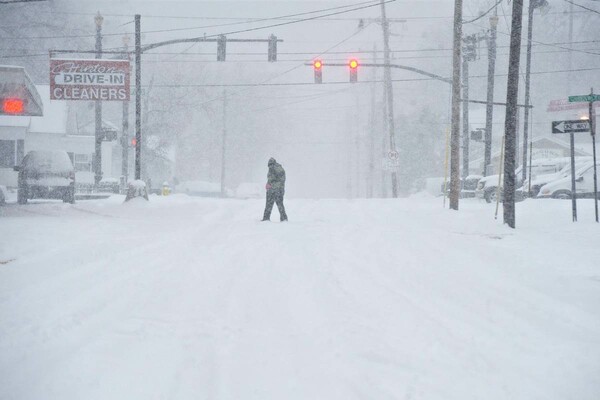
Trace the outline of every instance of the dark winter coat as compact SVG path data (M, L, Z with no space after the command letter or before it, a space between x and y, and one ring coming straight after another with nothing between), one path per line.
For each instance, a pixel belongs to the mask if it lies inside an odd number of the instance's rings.
M275 159L270 159L268 165L269 169L268 174L268 178L267 183L271 186L271 190L279 190L283 192L285 189L285 184L286 176L284 168L278 163L277 163Z

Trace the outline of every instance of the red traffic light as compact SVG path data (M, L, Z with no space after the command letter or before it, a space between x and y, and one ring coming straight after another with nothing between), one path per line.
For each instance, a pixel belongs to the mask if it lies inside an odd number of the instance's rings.
M319 69L321 69L323 65L321 60L314 60L313 64L314 68L318 70Z
M356 69L358 66L359 65L357 60L355 59L351 59L348 64L351 69Z
M137 145L137 141L136 138L132 138L131 141L131 146L134 147Z
M4 113L9 114L22 114L24 111L24 102L22 99L12 98L8 98L3 100L2 108Z

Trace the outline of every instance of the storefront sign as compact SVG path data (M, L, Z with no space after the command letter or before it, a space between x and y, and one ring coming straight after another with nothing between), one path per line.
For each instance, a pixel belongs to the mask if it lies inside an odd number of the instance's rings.
M92 59L80 60L50 59L50 98L54 100L78 100L91 101L95 100L110 101L125 101L130 99L130 66L128 60L108 60Z

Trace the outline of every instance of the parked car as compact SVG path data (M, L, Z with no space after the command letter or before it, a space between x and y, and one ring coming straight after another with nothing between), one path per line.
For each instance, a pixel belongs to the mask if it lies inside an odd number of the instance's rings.
M572 195L572 191L571 174L567 176L549 183L545 185L541 188L537 198L571 199ZM585 166L576 171L575 175L576 193L578 198L594 198L594 170L593 163ZM600 164L595 166L599 168Z
M475 197L475 191L477 187L479 180L484 177L480 175L469 175L464 179L460 177L460 186L461 190L460 195L461 198L471 198ZM444 193L444 189L446 191L446 195L449 195L450 191L450 182L448 179L445 183L441 183L440 187L441 193Z
M5 186L1 185L0 186L0 205L5 205L6 203L7 194L7 190Z
M538 175L554 173L559 171L569 162L569 158L557 158L553 159L541 159L532 161L531 170L531 176L535 179ZM496 201L498 190L499 174L487 176L479 180L477 188L475 192L476 197L484 199L489 203ZM515 187L519 188L523 185L522 174L522 166L521 166L515 170L516 180ZM521 189L519 192L519 198L523 197L524 193ZM525 172L529 174L529 169ZM501 196L502 194L502 190L500 190Z
M523 191L528 192L530 198L534 198L538 195L541 188L546 184L571 175L571 165L569 161L562 169L555 173L538 175L532 179L530 184L529 179L526 179L523 183ZM575 171L593 162L592 157L575 157Z
M18 188L17 199L19 204L26 204L28 199L60 199L67 203L75 203L75 171L67 152L63 151L31 151L24 157L20 166L15 166L14 170L18 172Z
M264 184L249 182L243 182L245 183L240 183L236 190L235 195L237 198L246 199L259 199L265 197L265 189Z
M175 188L174 192L187 194L191 196L208 197L221 197L221 187L220 183L216 183L204 181L194 180L192 181L188 181L180 182Z
M98 192L105 193L111 193L118 194L120 191L120 183L118 179L114 178L105 178L100 181L98 187Z

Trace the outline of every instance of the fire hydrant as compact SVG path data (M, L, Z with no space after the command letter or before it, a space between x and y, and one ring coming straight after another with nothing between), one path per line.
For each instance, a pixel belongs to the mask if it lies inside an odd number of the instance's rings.
M166 181L164 181L162 187L162 196L167 196L171 194L171 189L168 182Z

